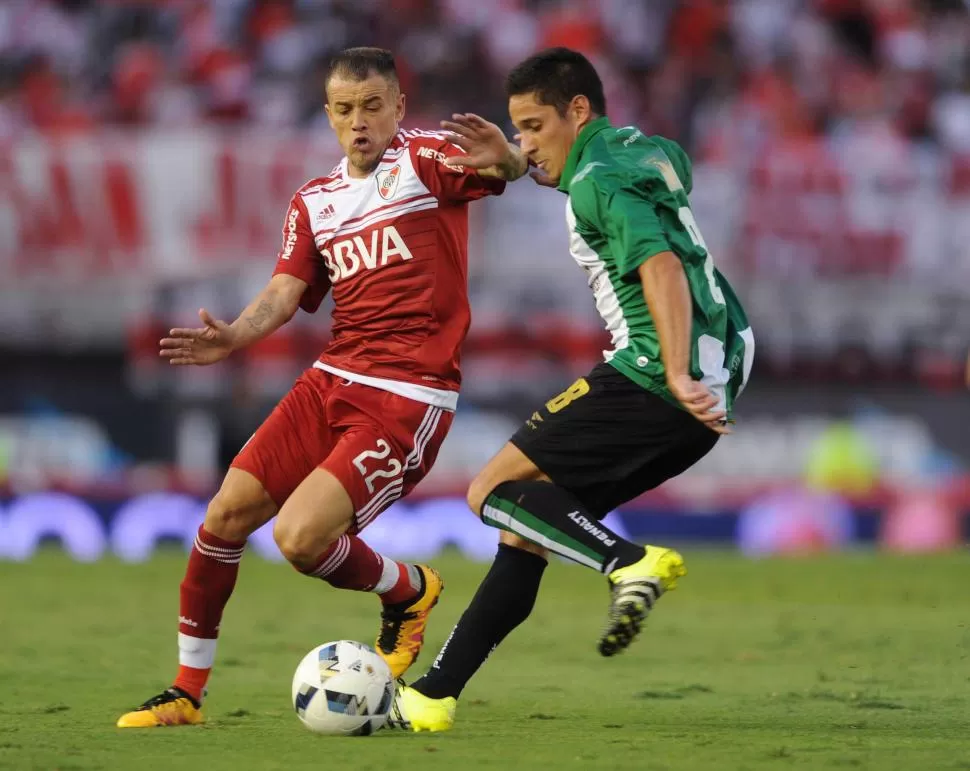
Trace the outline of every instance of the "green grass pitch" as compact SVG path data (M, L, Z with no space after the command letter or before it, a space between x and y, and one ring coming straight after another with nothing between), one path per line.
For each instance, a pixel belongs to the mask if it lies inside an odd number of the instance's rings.
M113 726L117 715L166 686L174 672L177 593L185 556L169 552L142 566L109 560L85 566L48 551L26 564L0 563L0 769L119 769L374 769L631 769L920 769L970 769L970 557L965 554L903 558L861 554L806 559L749 561L725 552L687 549L688 575L677 592L663 598L635 647L613 659L601 659L594 646L608 599L604 579L583 568L557 563L550 566L534 616L497 651L465 692L454 732L436 735L383 732L368 738L322 738L303 730L289 704L290 677L301 656L314 645L337 638L373 641L378 604L373 596L337 591L282 566L247 557L225 624L204 727L121 732ZM424 670L487 568L448 554L437 561L448 587L432 619L426 651L411 675Z

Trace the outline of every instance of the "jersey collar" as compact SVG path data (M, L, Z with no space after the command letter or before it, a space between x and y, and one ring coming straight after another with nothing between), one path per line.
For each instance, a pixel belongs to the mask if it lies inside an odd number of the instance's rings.
M605 115L588 123L581 131L573 145L567 158L565 166L557 188L562 192L568 193L569 186L579 164L582 155L586 147L592 138L601 131L611 127L609 120Z

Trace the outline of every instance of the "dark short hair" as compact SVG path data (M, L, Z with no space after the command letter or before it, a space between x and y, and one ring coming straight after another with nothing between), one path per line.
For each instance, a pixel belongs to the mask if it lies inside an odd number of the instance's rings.
M333 56L330 60L326 75L326 83L335 75L346 76L354 80L365 80L374 73L397 85L399 81L394 56L389 50L375 47L355 47L342 50Z
M566 109L573 98L579 95L586 96L593 112L600 116L606 115L606 101L602 82L592 63L580 53L567 48L559 47L544 50L519 63L506 78L506 93L508 97L534 93L538 104L554 106L561 116L565 115Z

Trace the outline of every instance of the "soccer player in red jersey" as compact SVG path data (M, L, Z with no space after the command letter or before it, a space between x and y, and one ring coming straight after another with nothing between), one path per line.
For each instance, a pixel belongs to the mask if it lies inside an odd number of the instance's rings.
M332 339L320 357L298 380L235 458L199 529L180 590L179 669L173 685L117 721L120 728L202 723L201 705L214 657L221 616L233 590L247 537L275 515L274 537L282 553L301 572L339 588L375 592L383 602L377 650L398 677L412 664L420 651L428 615L442 591L441 577L429 566L398 563L375 552L357 535L389 505L406 494L428 473L452 420L460 384L459 349L471 321L466 282L468 201L503 192L505 181L526 173L526 161L517 153L512 167L472 171L448 164L448 158L463 154L442 133L400 130L406 106L390 51L357 47L336 55L327 77L327 114L346 157L325 176L306 183L293 197L284 220L283 243L271 281L231 325L200 309L201 329L172 329L159 351L175 365L208 365L274 332L301 308L314 313L329 290L334 300Z

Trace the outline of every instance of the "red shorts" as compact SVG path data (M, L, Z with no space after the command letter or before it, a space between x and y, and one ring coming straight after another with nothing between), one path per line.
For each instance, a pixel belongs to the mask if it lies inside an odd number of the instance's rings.
M429 472L450 426L454 413L366 385L355 383L314 367L303 373L230 464L257 477L279 508L315 467L325 468L339 480L352 500L356 514L355 529L359 531L396 500L407 494Z

